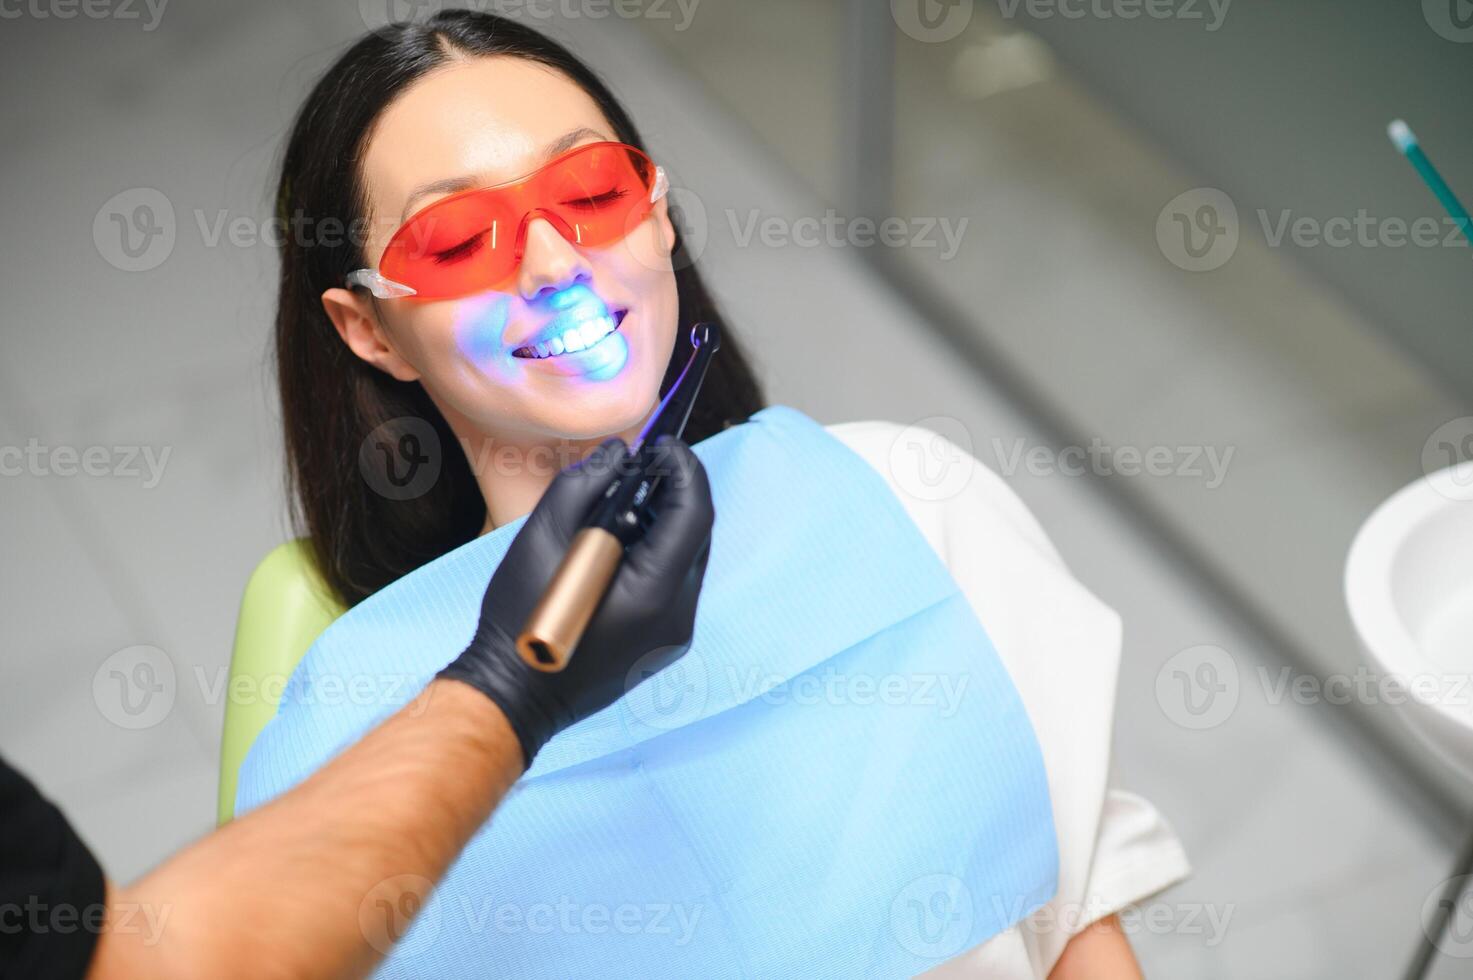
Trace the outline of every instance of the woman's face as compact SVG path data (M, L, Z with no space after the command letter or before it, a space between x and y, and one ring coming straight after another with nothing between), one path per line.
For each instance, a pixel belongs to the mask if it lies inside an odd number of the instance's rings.
M401 380L419 380L460 437L486 436L512 443L541 443L553 439L594 440L637 427L654 407L675 340L679 307L670 257L674 236L663 197L624 240L599 248L576 248L543 218L533 218L526 229L525 252L512 282L496 290L448 300L374 299L360 291L329 289L322 298L341 335L357 354ZM384 111L370 136L362 166L368 206L365 258L375 268L390 237L407 216L454 192L450 182L483 187L522 178L571 146L618 138L595 103L579 86L558 72L515 57L488 57L457 62L416 81ZM557 329L605 311L619 328L586 350L535 359L515 351Z

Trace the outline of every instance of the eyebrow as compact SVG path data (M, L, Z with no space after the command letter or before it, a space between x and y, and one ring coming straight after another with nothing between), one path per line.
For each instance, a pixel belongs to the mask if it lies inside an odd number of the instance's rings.
M416 201L430 195L456 192L474 187L481 183L480 178L473 176L459 176L435 181L421 185L413 190L407 200L400 218L401 223L408 218ZM587 137L594 137L600 140L611 140L610 136L588 127L579 127L550 142L543 150L542 164L572 148Z

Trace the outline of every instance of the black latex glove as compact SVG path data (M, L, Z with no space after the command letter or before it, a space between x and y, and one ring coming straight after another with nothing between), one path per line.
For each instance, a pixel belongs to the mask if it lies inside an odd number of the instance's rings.
M707 475L697 456L684 442L663 437L656 442L660 481L652 496L656 520L628 552L565 670L555 673L541 672L525 664L515 649L515 639L552 576L591 505L620 474L618 463L627 446L616 436L604 442L585 459L559 472L530 515L489 582L476 635L463 653L437 676L464 681L489 696L502 710L520 740L527 768L544 743L564 728L608 706L644 678L675 661L689 649L698 599L708 559L714 513ZM636 663L641 666L640 677L629 677Z

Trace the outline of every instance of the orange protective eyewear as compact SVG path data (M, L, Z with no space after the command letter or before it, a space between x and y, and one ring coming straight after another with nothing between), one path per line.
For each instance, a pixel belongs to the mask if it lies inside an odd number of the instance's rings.
M600 247L621 240L634 229L669 188L665 173L639 149L623 143L604 141L575 147L523 178L495 186L464 191L439 200L415 213L393 234L376 269L358 269L347 275L348 285L366 287L376 298L446 299L506 287L512 280L524 252L528 225L533 217L544 218L575 246Z

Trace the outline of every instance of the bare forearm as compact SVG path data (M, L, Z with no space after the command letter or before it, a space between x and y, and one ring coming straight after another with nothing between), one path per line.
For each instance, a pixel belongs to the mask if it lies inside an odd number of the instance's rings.
M384 910L415 909L521 773L522 755L517 739L498 708L486 696L459 682L441 680L298 787L202 840L129 888L109 892L112 915L95 954L93 976L192 976L311 977L359 976L368 973L386 946ZM156 923L159 931L121 930L118 910L140 908L133 921Z

